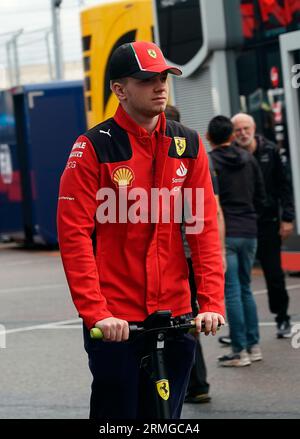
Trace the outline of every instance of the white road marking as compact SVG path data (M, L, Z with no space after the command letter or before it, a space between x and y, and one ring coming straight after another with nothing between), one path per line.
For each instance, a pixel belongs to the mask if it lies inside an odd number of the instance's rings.
M77 319L68 320L52 322L45 324L30 326L19 328L11 329L3 331L0 332L0 335L16 333L20 332L31 331L39 329L52 329L52 325L56 328L60 325L66 325L71 324L73 323L78 324L81 320L77 318ZM62 326L62 330L66 328Z

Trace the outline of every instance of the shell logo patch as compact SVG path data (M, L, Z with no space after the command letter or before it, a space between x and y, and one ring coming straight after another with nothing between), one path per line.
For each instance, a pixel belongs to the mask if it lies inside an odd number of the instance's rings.
M115 169L112 174L112 180L118 188L122 188L129 187L131 186L134 179L134 174L131 168L124 166Z
M156 57L157 59L157 55L155 50L153 49L148 49L147 51L150 56L155 59Z
M156 382L157 391L160 397L165 400L168 400L170 395L169 382L168 380L164 379L163 379Z
M174 138L176 149L177 154L180 156L183 154L186 148L186 138L180 137L174 137Z

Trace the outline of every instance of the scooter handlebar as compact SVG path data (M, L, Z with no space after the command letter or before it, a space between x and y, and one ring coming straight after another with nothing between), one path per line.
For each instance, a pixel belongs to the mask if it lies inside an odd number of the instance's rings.
M189 330L188 332L194 333L195 331L196 326L195 324L195 320L190 320L188 322L167 327L155 328L149 328L140 327L136 325L129 325L129 331L132 332L145 332L143 333L152 332L156 332L162 330L183 329L187 329ZM103 339L103 333L101 329L97 327L94 327L90 329L90 337L93 339ZM205 322L202 322L201 332L202 331L204 331L205 327ZM218 324L217 330L219 330L222 325Z

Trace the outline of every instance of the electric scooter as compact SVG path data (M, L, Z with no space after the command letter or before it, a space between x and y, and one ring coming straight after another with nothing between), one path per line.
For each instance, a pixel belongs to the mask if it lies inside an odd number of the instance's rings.
M141 326L135 325L129 325L130 337L135 337L142 334L147 334L151 336L152 344L152 348L150 354L143 358L141 365L150 375L154 387L156 406L156 415L157 419L171 419L171 413L169 401L170 391L170 387L165 365L164 355L165 341L177 332L195 332L195 320L184 316L177 318L171 317L171 311L167 310L163 311L158 311L148 316ZM102 329L94 327L90 331L91 338L96 339L103 339ZM202 324L202 329L206 326Z

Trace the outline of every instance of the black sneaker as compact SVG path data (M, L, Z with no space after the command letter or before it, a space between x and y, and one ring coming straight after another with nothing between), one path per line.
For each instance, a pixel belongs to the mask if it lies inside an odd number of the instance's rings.
M222 336L218 338L218 341L223 345L227 346L231 346L231 339L229 335L225 336Z
M277 337L278 339L285 338L291 338L292 334L290 321L288 320L284 320L283 322L279 323L277 323Z
M191 395L187 395L184 402L187 403L198 403L196 404L203 403L209 403L211 400L211 398L208 393L200 393L202 394Z

